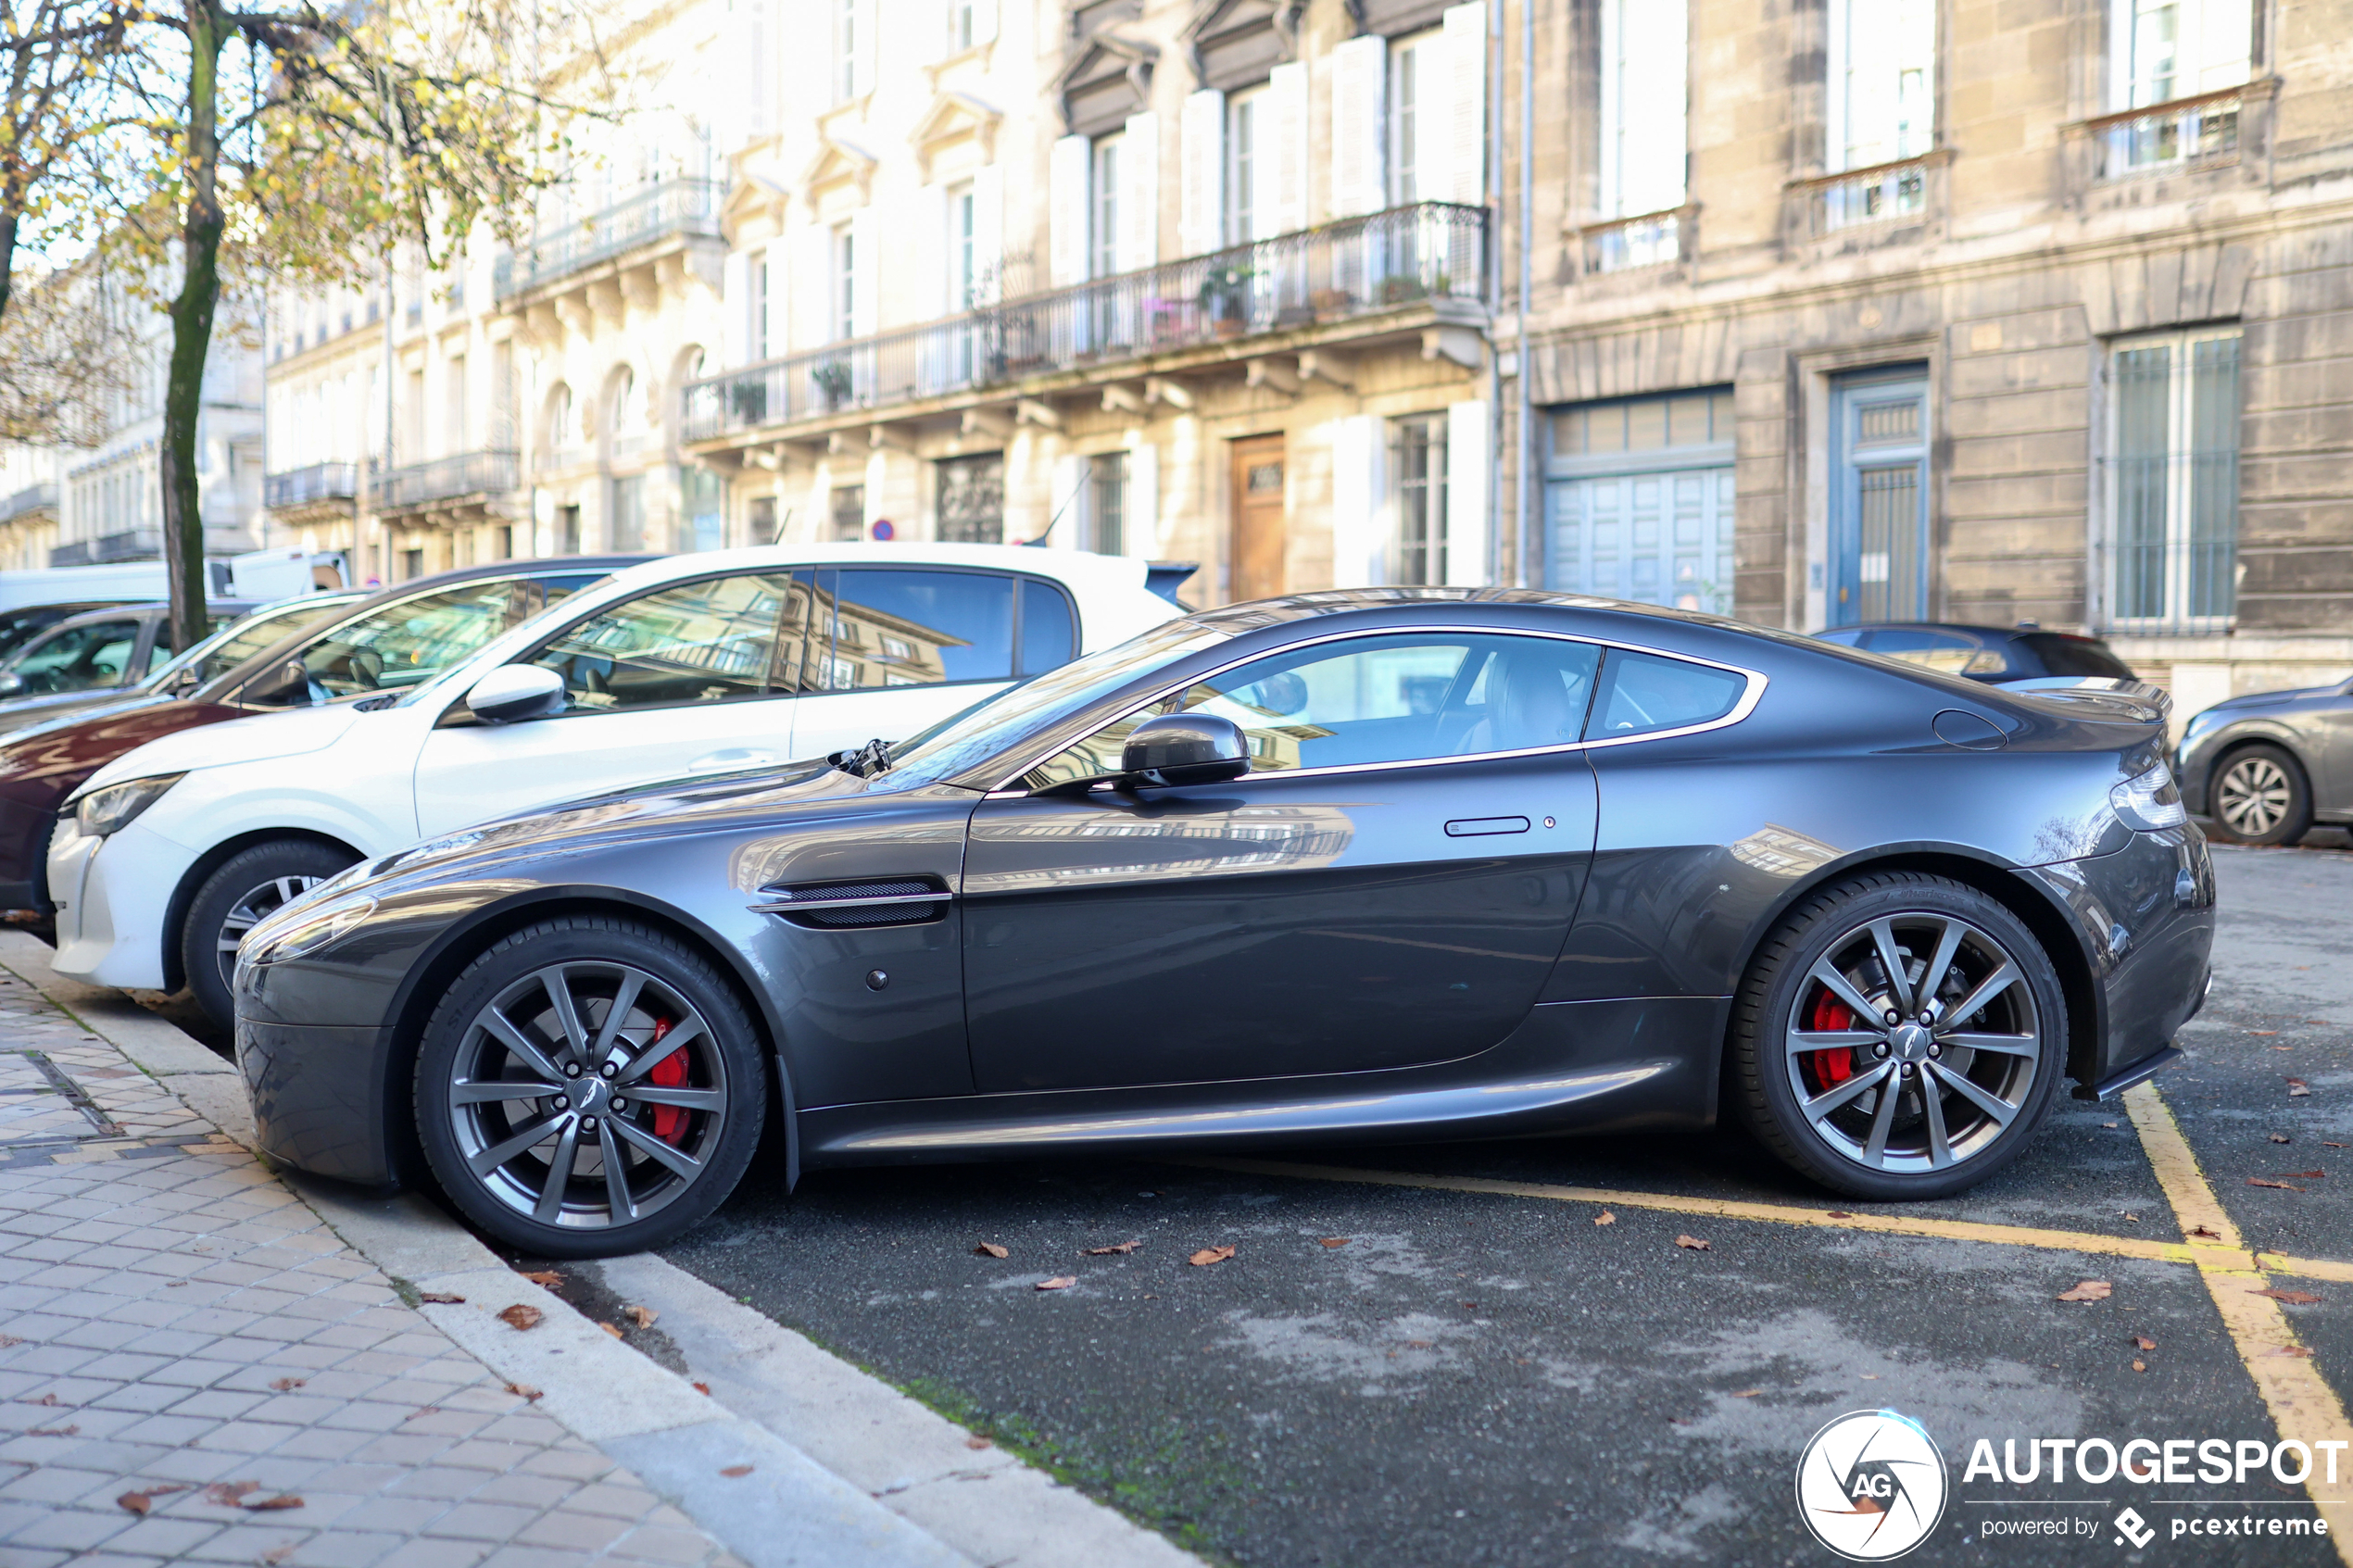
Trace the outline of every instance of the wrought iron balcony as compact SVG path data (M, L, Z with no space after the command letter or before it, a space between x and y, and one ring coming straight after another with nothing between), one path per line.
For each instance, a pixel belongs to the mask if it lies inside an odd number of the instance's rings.
M1583 271L1589 275L1667 266L1684 259L1693 207L1686 207L1626 217L1586 225L1580 231Z
M50 566L58 567L153 558L160 555L160 532L153 528L137 528L60 544L50 550Z
M57 506L58 491L55 483L41 483L22 488L0 502L0 523L10 522L31 514L46 511L54 515Z
M651 182L626 198L582 220L564 223L528 248L497 257L494 264L494 295L499 301L530 291L602 261L675 234L718 239L726 183L717 180L677 177Z
M375 479L371 486L372 506L379 511L423 509L437 505L507 495L519 487L519 456L514 450L483 450L449 456L389 470Z
M1790 188L1806 203L1806 227L1814 237L1865 225L1882 223L1922 215L1931 205L1931 182L1950 155L1942 149L1923 155L1797 182Z
M2247 89L2233 88L2102 117L2084 122L2098 144L2098 178L2109 181L2183 168L2234 162L2238 155L2242 117L2246 106Z
M265 506L274 511L335 501L351 501L358 494L358 465L350 462L321 462L292 470L265 476Z
M1426 202L983 307L933 322L792 354L690 383L684 390L684 439L702 442L771 425L1013 385L1032 377L1103 366L1444 302L1485 304L1485 213L1476 207Z

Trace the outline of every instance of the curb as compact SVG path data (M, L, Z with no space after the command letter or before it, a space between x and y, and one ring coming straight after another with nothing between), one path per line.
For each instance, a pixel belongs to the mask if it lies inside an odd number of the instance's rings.
M1098 1564L1201 1568L1201 1560L1001 1450L971 1449L965 1430L651 1254L597 1263L611 1288L659 1311L663 1331L703 1375L710 1395L613 1337L564 1299L519 1274L459 1223L414 1192L382 1198L271 1162L276 1175L455 1344L509 1382L538 1390L540 1410L615 1461L755 1568L1091 1568ZM251 1148L257 1134L236 1067L114 990L85 985L55 973L46 946L25 933L0 929L0 963L124 1054L225 1135ZM519 1332L496 1315L519 1303L542 1313L537 1327ZM991 1482L985 1499L970 1494L973 1482Z

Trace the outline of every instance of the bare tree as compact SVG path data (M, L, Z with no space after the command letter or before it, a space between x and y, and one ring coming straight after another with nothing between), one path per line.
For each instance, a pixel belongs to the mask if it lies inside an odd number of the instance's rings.
M70 237L87 214L81 182L57 177L62 166L73 162L106 128L118 102L108 88L112 64L136 8L109 0L0 0L0 320L12 305L19 247L29 242L40 250Z

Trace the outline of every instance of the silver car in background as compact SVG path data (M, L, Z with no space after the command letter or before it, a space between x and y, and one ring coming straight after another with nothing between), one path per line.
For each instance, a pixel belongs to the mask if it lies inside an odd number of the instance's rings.
M2295 846L2315 824L2353 824L2353 683L2258 694L2227 699L2190 718L2178 747L2175 772L2190 812L2208 817L2221 840L2258 845Z

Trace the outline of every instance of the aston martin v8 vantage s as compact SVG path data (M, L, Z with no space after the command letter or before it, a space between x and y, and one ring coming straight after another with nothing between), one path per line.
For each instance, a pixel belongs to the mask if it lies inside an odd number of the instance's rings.
M1113 1147L1172 1148L1704 1126L1730 1114L1798 1171L1838 1191L1888 1200L1949 1195L2003 1167L2033 1138L2063 1076L2089 1098L2153 1073L2207 991L2215 882L2167 769L2162 696L2143 687L2011 691L1716 617L1531 591L1388 589L1309 594L1189 615L1013 688L912 738L790 765L636 788L454 834L359 864L256 926L236 964L237 1049L267 1148L302 1168L368 1184L430 1176L486 1231L539 1255L602 1255L654 1247L711 1212L742 1176L772 1117L784 1170Z

